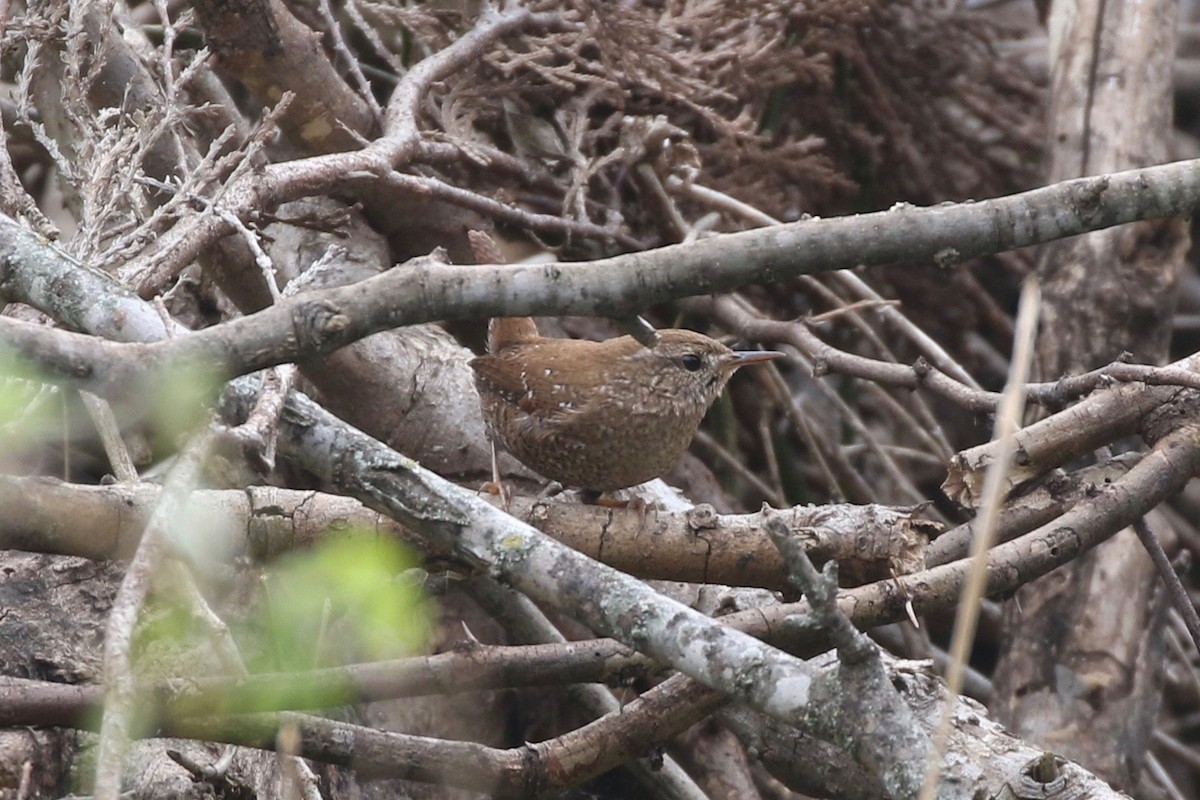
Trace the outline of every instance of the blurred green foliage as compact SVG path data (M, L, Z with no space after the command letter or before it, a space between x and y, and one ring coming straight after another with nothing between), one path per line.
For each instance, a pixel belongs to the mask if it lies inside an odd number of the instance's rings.
M408 577L416 562L399 542L357 531L338 536L309 551L290 554L275 564L267 581L267 631L275 664L260 666L277 671L295 671L354 660L362 661L395 658L412 654L422 649L430 628L430 613L419 585Z
M144 400L147 404L144 411L149 420L155 439L155 451L162 453L172 452L208 418L210 410L222 385L215 372L193 363L169 368L157 378Z
M7 471L16 467L10 460L16 461L20 455L54 433L59 423L60 390L44 382L36 372L18 361L11 353L0 348L0 470Z
M431 627L432 607L412 574L423 574L402 544L354 530L348 538L341 530L336 538L310 550L290 554L274 562L261 582L257 598L239 593L232 605L251 605L228 614L241 652L251 673L278 676L267 689L253 692L238 685L199 704L188 700L178 708L188 714L235 714L284 709L334 708L359 702L352 685L342 676L304 674L316 668L412 656L423 651ZM174 599L159 593L157 601L146 606L139 628L136 649L139 674L147 681L158 682L168 678L234 677L219 663L207 630Z

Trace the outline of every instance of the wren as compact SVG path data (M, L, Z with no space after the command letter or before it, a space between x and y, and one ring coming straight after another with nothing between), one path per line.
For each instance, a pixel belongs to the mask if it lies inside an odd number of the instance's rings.
M600 342L541 337L530 318L494 318L489 333L489 354L470 361L489 434L495 442L533 470L568 487L595 494L633 486L666 474L687 448L705 414L738 367L784 356L774 351L734 351L714 339L686 329L659 330L659 343L649 348L628 335Z

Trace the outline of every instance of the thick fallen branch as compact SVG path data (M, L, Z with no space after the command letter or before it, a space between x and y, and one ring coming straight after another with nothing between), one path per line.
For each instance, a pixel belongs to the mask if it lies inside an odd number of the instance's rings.
M721 515L705 504L681 513L616 509L570 502L514 498L509 512L579 552L640 578L780 589L786 587L782 561L764 532L767 515L781 520L818 564L836 559L844 571L865 576L911 573L923 568L925 541L937 532L938 524L915 517L915 510L873 505L805 506L740 515ZM146 521L159 499L159 486L148 484L73 485L49 478L0 476L0 506L7 510L0 520L0 549L19 549L103 559L127 557L134 551ZM415 533L351 498L317 492L257 486L239 490L198 490L189 497L187 511L212 523L206 541L213 555L228 558L246 555L261 561L333 537L358 533L370 537L386 534L417 545Z
M698 720L722 702L720 696L691 684L692 694L677 691L685 682L677 678L600 720L550 740L506 750L474 744L392 733L295 713L241 715L222 718L178 717L164 722L160 734L226 742L268 749L275 747L276 735L285 724L297 727L301 733L300 755L320 761L351 766L364 778L406 778L486 791L503 798L552 797L594 775L642 753L668 735L660 722L679 719L662 704L670 701ZM1019 786L1043 752L1010 736L974 701L958 699L954 713L959 724L949 746L957 764L955 797L969 796L971 787L1001 788L1007 783ZM839 785L839 778L829 770L853 770L854 786L863 791L863 775L841 751L765 717L734 706L722 716L757 749L764 764L792 786L820 791ZM84 713L94 688L10 679L0 682L4 724L55 724L88 729L96 719ZM927 729L935 722L932 713L942 695L940 683L921 666L885 658L884 663L905 704L919 711L920 726ZM1041 791L1079 790L1080 795L1098 798L1123 797L1075 764L1059 763L1059 775ZM832 658L819 665L822 672L833 672ZM530 652L538 648L507 648Z
M1105 176L1075 180L995 200L921 208L902 207L879 213L796 222L589 262L571 264L462 266L425 261L327 294L328 307L309 309L309 313L341 314L344 302L354 306L344 325L328 332L330 344L339 346L383 329L432 320L549 313L623 316L664 301L859 265L936 259L950 263L1135 221L1190 213L1200 197L1200 161L1187 161ZM28 263L7 263L45 244L9 218L0 216L0 252L5 258L0 276L0 291L18 297L45 293L47 286L32 287ZM75 328L96 332L112 324L98 320L102 310L65 306L61 299L43 294L41 305L57 307L56 317ZM102 281L111 292L104 275L72 277L68 292ZM294 309L280 305L278 324L283 325Z
M654 674L653 662L610 639L517 646L476 645L438 654L379 662L347 665L294 673L268 673L230 677L182 676L150 685L138 685L139 713L158 719L211 715L217 708L253 712L313 709L399 698L523 687L564 685L574 683L622 683ZM0 726L45 725L80 727L92 726L103 699L103 686L93 684L75 685L0 676Z

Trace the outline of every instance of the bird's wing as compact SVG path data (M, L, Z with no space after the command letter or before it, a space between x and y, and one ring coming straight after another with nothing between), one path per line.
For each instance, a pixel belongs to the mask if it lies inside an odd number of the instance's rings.
M514 370L509 362L503 355L494 355L490 354L474 358L469 363L476 376L477 381L485 383L488 389L498 393L511 403L517 403L526 390L521 384L518 370Z
M478 357L469 362L478 379L486 382L487 386L525 413L547 419L562 417L572 417L596 401L594 393L572 376L568 365L537 357L536 353L524 352L520 367L510 352L502 351L498 353Z

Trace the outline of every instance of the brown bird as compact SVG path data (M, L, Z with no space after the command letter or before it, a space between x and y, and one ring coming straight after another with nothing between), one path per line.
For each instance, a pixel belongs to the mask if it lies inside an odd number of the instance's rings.
M489 339L490 353L470 361L490 436L526 466L562 485L596 493L631 487L667 473L689 445L704 415L738 367L783 356L774 351L733 351L720 342L693 331L677 329L661 330L657 346L647 347L628 335L601 342L540 337L530 318L493 319Z

